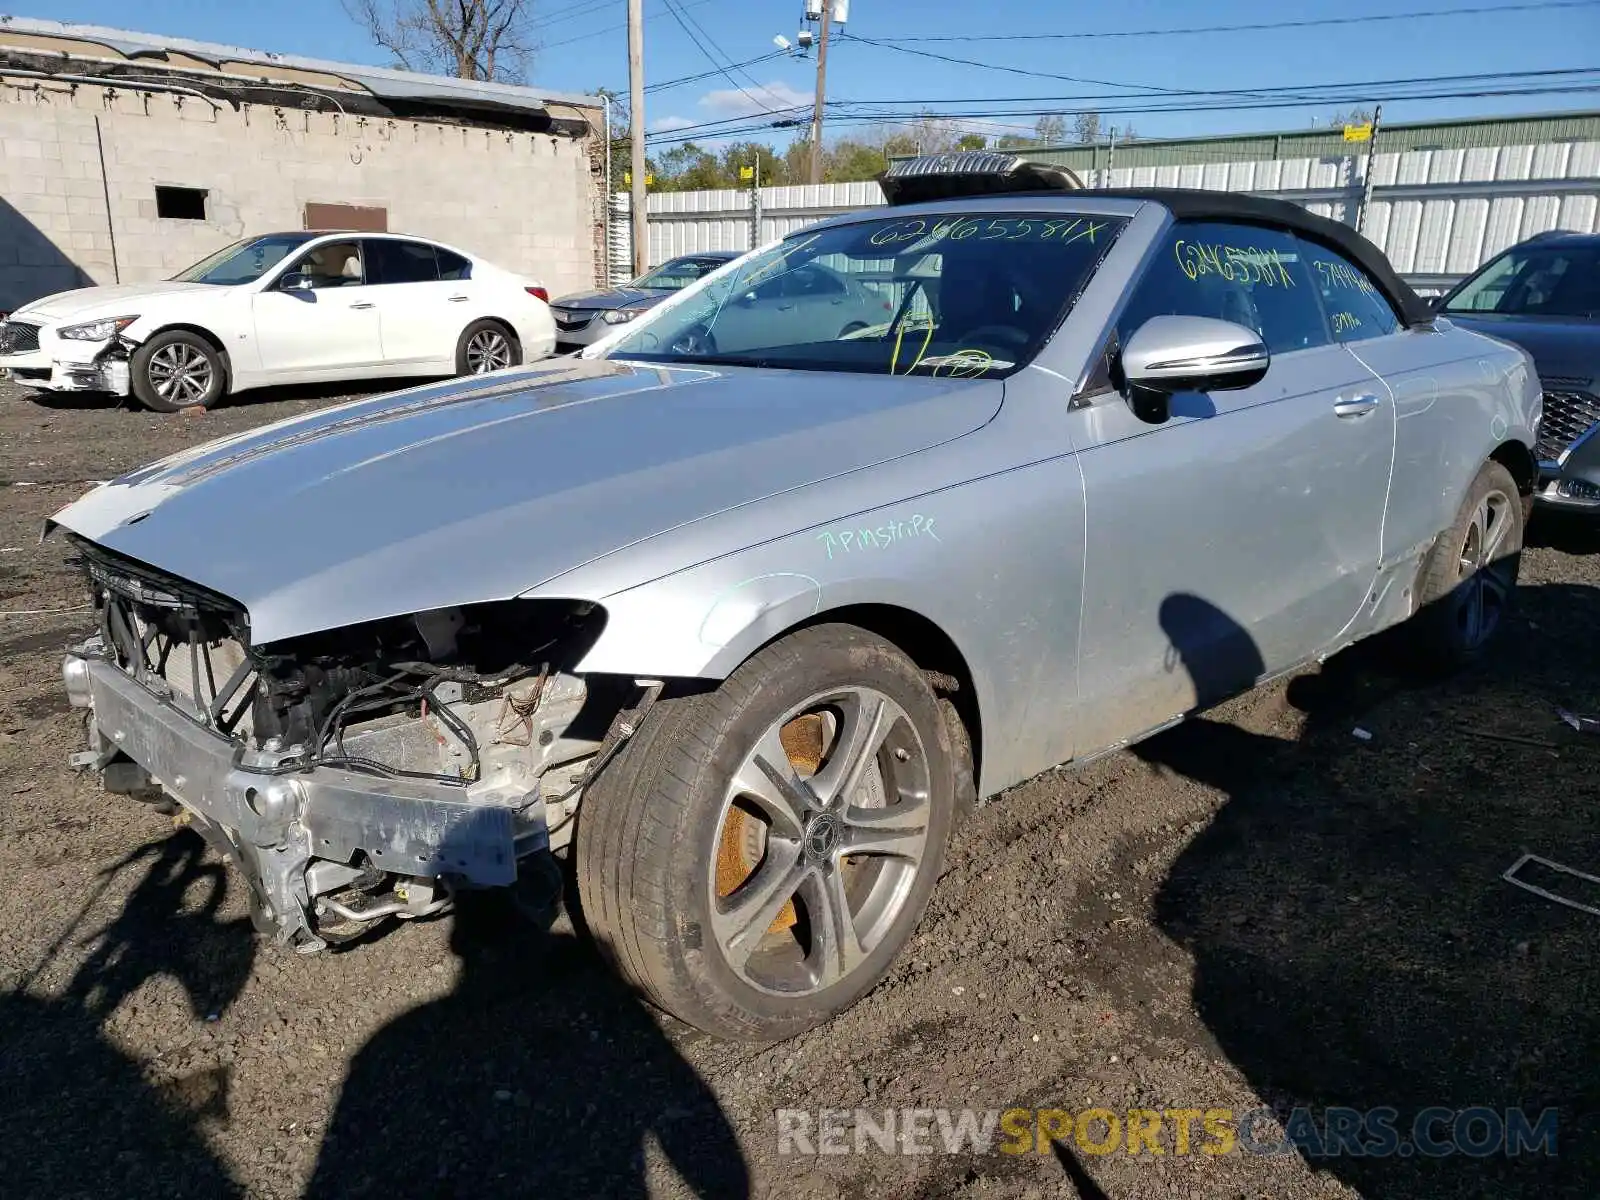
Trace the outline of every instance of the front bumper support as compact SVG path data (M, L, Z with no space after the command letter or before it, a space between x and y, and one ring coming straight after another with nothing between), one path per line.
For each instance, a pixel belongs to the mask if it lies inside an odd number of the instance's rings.
M465 787L372 776L326 767L274 775L270 770L283 755L246 754L238 745L150 691L99 653L93 639L68 656L62 670L72 704L89 709L89 751L74 757L74 766L103 769L122 754L135 762L181 806L188 822L237 865L250 884L252 917L258 929L305 951L323 948L310 915L318 880L348 880L359 854L375 869L410 877L448 877L484 887L514 883L518 855L531 849L524 817L512 805L468 800Z

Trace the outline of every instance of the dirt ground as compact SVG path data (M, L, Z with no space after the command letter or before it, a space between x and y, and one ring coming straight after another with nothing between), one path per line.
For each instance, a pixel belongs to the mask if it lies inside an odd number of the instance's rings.
M1243 698L1129 752L1037 778L988 803L966 826L914 943L885 983L828 1027L764 1051L717 1044L644 1007L612 978L564 919L544 932L484 905L389 932L347 952L297 958L252 936L239 882L169 819L68 772L82 734L58 684L59 650L84 628L80 595L55 543L37 544L41 520L100 480L190 444L335 401L319 392L276 393L189 418L40 403L0 387L0 1153L8 1196L441 1196L1102 1197L1591 1197L1600 1185L1600 918L1511 887L1500 874L1526 849L1600 875L1600 737L1563 726L1554 706L1600 713L1600 531L1535 518L1518 617L1490 663L1448 683L1419 687L1391 675L1381 643L1347 653L1317 672ZM1180 1153L1168 1124L1161 1153L1094 1153L1072 1137L1037 1154L779 1154L777 1109L1011 1109L1113 1110L1397 1108L1402 1134L1422 1108L1558 1110L1555 1156L1216 1154Z

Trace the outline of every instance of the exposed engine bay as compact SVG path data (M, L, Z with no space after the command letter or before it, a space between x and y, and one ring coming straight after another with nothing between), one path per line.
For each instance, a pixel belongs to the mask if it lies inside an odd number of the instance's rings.
M606 614L591 603L515 600L471 605L380 620L258 647L250 645L248 614L228 599L74 539L93 594L101 632L68 658L67 683L75 704L90 708L90 747L75 765L101 769L107 789L172 807L241 865L252 882L261 925L309 950L355 935L379 918L424 916L446 908L457 886L505 884L521 860L564 849L583 788L631 731L627 715L659 694L659 682L573 675L572 667L598 636ZM101 693L85 687L93 662L107 664L217 739L203 744L232 756L221 799L196 789L207 770L171 765L95 725ZM285 907L304 909L298 921Z

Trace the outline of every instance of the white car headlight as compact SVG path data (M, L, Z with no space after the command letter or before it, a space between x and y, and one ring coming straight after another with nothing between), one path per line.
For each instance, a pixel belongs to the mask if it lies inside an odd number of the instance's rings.
M105 318L57 329L57 335L64 339L94 342L107 340L119 333L137 320L137 315Z
M628 323L644 311L637 309L606 310L602 315L602 319L605 323L612 324Z

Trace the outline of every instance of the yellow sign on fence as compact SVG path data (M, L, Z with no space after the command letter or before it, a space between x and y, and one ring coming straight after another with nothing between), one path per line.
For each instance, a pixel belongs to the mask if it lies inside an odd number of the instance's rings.
M1371 123L1360 125L1344 125L1343 130L1343 139L1348 142L1362 142L1372 140L1373 128Z

